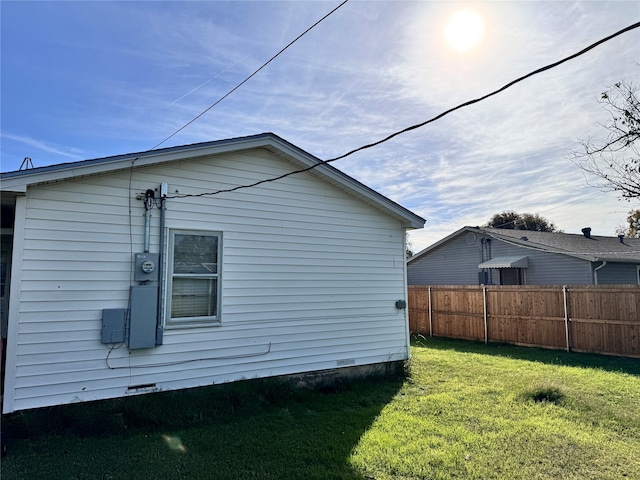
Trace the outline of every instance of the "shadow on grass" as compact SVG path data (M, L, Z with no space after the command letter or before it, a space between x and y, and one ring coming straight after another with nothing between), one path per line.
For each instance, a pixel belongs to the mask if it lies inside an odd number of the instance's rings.
M412 347L425 347L440 350L455 350L455 351L497 356L543 363L547 364L600 369L607 371L625 373L640 376L640 360L630 358L575 352L567 352L563 350L557 350L517 346L500 343L490 343L486 345L482 342L446 338L442 337L427 337L420 335L413 335L411 339Z
M63 406L18 413L3 417L2 430L9 435L9 452L2 462L2 479L43 478L142 478L211 478L222 479L255 478L265 479L328 478L363 480L362 475L351 467L350 456L363 434L403 385L403 372L397 371L387 376L341 382L316 390L298 389L289 383L273 380L253 380L197 389L151 394L121 399Z

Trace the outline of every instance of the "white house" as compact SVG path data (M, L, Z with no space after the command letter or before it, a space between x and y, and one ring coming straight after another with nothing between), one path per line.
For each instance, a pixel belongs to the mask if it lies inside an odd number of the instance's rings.
M343 173L275 135L265 134L77 162L1 174L2 226L2 290L5 373L3 380L3 413L32 408L215 384L245 379L375 365L409 358L406 294L405 230L423 227L423 219ZM310 167L316 168L246 188L221 192Z

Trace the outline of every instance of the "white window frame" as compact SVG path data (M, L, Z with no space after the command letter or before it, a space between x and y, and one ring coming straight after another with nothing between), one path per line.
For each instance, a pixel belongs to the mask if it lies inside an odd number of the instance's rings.
M169 232L169 239L166 277L165 320L165 327L172 328L199 327L221 325L221 319L222 248L222 232L214 231L171 229ZM183 317L179 318L172 318L172 303L174 278L202 278L217 279L216 303L215 307L216 311L214 315L206 316ZM216 272L195 274L174 273L174 257L175 239L177 235L193 235L200 236L217 237L217 267Z

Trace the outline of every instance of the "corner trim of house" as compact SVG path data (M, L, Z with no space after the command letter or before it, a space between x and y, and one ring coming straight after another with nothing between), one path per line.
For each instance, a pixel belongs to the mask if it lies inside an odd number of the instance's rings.
M16 200L13 243L12 261L10 282L9 310L7 332L7 340L6 363L4 383L4 393L2 401L2 413L9 413L13 411L16 367L17 349L18 323L19 319L22 273L23 249L27 199L27 196L17 196Z

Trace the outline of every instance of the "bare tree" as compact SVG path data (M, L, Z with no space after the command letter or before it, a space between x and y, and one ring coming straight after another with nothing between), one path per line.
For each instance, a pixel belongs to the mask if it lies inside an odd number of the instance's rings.
M406 248L406 257L407 259L411 258L414 254L413 250L412 243L408 234L407 232L406 235L406 240L405 244Z
M640 104L637 86L632 82L622 82L617 83L601 94L599 102L610 115L609 120L601 125L607 133L606 140L599 142L590 137L586 140L579 140L584 151L572 152L571 157L574 161L587 175L599 179L596 185L605 190L619 192L622 198L628 200L640 198L640 153L637 141L640 137Z

